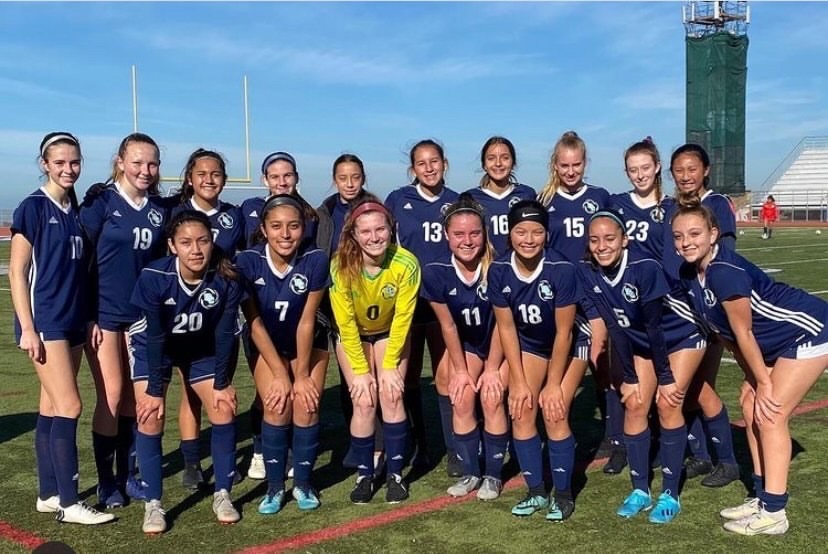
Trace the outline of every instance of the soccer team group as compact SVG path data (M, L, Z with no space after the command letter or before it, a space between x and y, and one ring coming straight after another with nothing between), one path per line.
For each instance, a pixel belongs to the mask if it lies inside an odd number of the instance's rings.
M236 361L242 346L258 393L250 410L255 448L247 476L268 481L257 512L275 515L286 504L286 478L299 510L321 507L311 476L320 444L320 403L331 349L341 371L343 419L351 434L344 463L357 471L351 501L369 503L383 474L387 503L403 502L410 494L402 473L406 464L430 467L420 381L426 344L429 349L452 484L447 494L493 500L501 494L503 461L511 448L528 490L511 511L517 517L542 512L549 521L565 521L576 510L572 487L576 443L568 419L574 396L588 367L595 377L611 455L604 471L617 474L629 463L632 491L616 510L625 519L648 511L651 523L668 524L680 513L681 478L703 474L707 486L724 486L739 477L727 411L713 387L724 347L731 351L745 373L740 399L753 465L753 491L744 503L721 511L724 530L747 535L785 533L791 413L828 365L828 303L770 278L735 251L736 227L729 200L709 189L710 160L702 147L689 143L672 152L668 168L677 189L674 198L664 194L660 154L649 138L629 146L622 159L633 190L616 196L583 181L587 160L586 144L575 132L563 133L551 152L548 182L538 191L516 181L516 150L508 139L493 136L481 147L481 184L460 195L446 185L447 159L439 142L424 139L410 148L410 182L381 200L366 190L366 173L359 157L345 153L332 164L333 194L314 210L299 194L296 160L286 152L270 153L260 166L267 195L248 199L238 207L219 199L227 178L223 156L201 148L190 155L176 196L158 196L160 151L152 137L135 132L120 143L108 182L93 185L80 203L73 189L81 173L81 146L70 132L46 134L39 150L43 182L14 212L9 273L18 345L31 359L41 384L35 444L39 482L36 510L55 513L58 521L98 525L115 517L78 499L76 433L82 406L76 376L85 350L98 394L92 422L99 508L123 507L129 498L145 501L143 532L154 535L167 529L162 500L162 444L167 389L175 368L183 382L179 416L184 485L195 489L203 481L198 440L203 409L212 426L210 447L215 483L212 508L221 524L241 519L229 493L236 479ZM649 484L653 465L661 467L661 492L654 499ZM544 442L551 475L551 493L544 481Z

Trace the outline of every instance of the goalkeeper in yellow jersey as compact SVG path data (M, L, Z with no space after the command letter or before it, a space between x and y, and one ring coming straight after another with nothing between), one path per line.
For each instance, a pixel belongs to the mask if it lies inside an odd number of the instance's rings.
M420 268L416 256L393 242L394 223L389 211L374 197L368 196L352 206L344 224L337 253L332 261L330 299L339 335L336 347L336 353L350 392L354 407L354 413L350 423L351 447L357 461L358 476L350 499L355 503L368 503L373 495L373 462L375 421L378 403L381 407L383 432L387 461L387 481L386 502L395 503L405 500L409 494L402 477L408 428L402 397L409 356L409 331L415 308L420 284Z

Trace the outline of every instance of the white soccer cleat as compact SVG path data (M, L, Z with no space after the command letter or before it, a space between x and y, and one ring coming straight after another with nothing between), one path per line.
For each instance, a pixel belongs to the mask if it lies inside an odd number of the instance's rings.
M95 525L109 522L114 520L115 516L109 513L101 512L90 506L84 502L78 502L66 508L58 507L56 520L64 523L75 523L85 525Z
M254 453L247 473L248 478L256 480L262 480L266 478L266 472L263 454Z

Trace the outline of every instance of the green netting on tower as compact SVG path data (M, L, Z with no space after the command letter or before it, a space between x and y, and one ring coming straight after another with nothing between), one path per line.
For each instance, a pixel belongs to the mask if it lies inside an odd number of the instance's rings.
M743 193L745 188L745 107L748 37L718 32L701 38L686 37L687 88L686 93L686 131L687 141L702 145L710 155L712 164L710 176L711 187L720 192L731 194Z

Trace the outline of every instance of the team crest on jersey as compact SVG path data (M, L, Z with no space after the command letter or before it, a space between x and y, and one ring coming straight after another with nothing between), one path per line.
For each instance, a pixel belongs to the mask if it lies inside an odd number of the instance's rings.
M583 209L584 209L585 213L590 215L595 213L599 210L599 206L595 201L591 199L587 199L582 205Z
M207 288L200 293L198 299L199 304L206 309L209 309L216 306L219 301L219 296L216 290L209 288Z
M661 223L664 221L665 211L661 206L657 206L650 211L650 216L653 221L657 223Z
M515 197L510 198L508 202L508 207L510 208L512 207L521 200L520 198L515 196Z
M232 229L234 225L234 220L232 216L225 212L218 215L218 223L225 229Z
M149 210L147 217L150 223L155 227L160 227L163 221L163 217L161 213L154 208Z
M625 283L622 289L622 295L625 300L630 303L633 303L639 300L639 293L638 289L633 284Z
M704 302L706 306L711 307L715 306L717 302L717 299L714 293L709 289L705 288L703 292L704 296Z
M391 299L395 297L397 293L397 288L393 284L389 283L384 286L381 291L382 297L387 300Z
M541 300L546 301L552 300L554 297L554 292L553 288L549 282L545 279L539 282L538 289L538 294Z
M289 284L289 288L293 293L298 295L302 295L307 292L308 288L308 278L301 274L296 274L291 277Z
M477 295L482 301L486 302L488 301L487 290L487 285L485 282L481 282L478 286L476 290Z
M446 212L451 205L450 203L445 203L441 206L440 211L441 215L443 215L444 216Z

